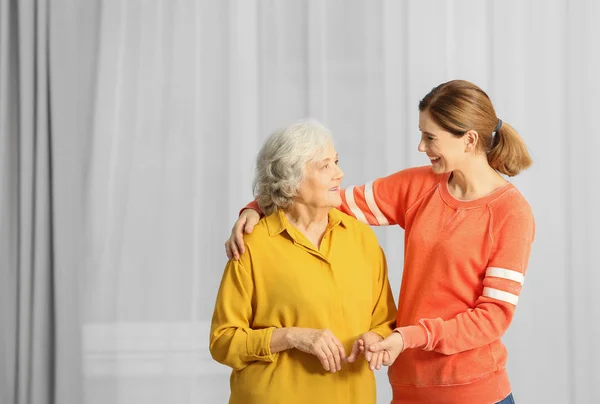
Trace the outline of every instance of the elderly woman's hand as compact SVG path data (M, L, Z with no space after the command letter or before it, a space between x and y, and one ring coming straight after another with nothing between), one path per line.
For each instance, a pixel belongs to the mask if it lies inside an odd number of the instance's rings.
M226 252L228 259L234 258L237 261L242 253L243 254L245 250L244 246L243 233L251 233L254 227L260 219L259 213L252 209L244 209L232 229L230 238L225 243Z
M346 362L346 354L343 346L339 339L328 329L297 328L290 328L290 332L289 336L292 347L315 356L319 359L324 369L333 373L337 371L341 370L342 362Z
M389 361L389 353L385 350L374 352L365 351L367 347L383 340L383 338L374 332L368 331L357 338L353 345L351 354L348 358L348 362L354 362L362 352L369 363L369 365L371 370L379 370L384 362Z

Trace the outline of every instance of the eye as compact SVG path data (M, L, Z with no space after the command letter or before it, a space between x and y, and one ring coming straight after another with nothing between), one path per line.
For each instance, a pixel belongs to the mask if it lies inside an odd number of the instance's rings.
M427 140L434 140L435 138L431 136L426 137L429 139Z
M338 165L339 163L339 159L337 159L336 161L335 159L335 164Z

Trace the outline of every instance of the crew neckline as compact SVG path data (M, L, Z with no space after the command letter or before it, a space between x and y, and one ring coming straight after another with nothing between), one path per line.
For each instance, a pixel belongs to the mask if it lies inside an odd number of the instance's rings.
M484 206L488 204L502 195L506 192L514 188L514 185L508 181L503 185L487 195L482 197L470 200L460 200L453 196L449 190L448 183L451 174L451 172L442 175L439 186L441 196L445 203L455 209L466 209Z

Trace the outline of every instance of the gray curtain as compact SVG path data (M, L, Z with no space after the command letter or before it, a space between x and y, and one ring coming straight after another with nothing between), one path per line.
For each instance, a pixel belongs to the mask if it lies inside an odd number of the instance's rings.
M82 404L81 327L78 299L81 267L83 186L85 177L86 150L85 133L90 121L95 35L95 1L80 5L71 0L32 0L24 1L2 0L0 6L0 402L17 404L42 403Z

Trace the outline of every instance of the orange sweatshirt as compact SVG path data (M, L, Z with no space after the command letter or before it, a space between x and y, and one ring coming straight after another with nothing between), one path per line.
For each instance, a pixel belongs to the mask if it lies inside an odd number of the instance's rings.
M399 224L405 231L404 269L399 301L397 328L405 340L405 350L390 368L388 375L392 386L394 403L471 403L475 404L496 403L510 394L511 390L505 368L507 352L500 339L511 322L522 286L535 230L534 219L529 205L516 188L509 183L486 197L470 201L457 200L449 192L447 182L450 174L437 175L427 166L404 170L362 186L350 187L344 191L341 210L373 225Z
M511 390L505 368L507 352L500 339L510 324L519 298L534 236L534 219L528 203L510 182L486 197L470 201L459 201L451 195L447 186L449 174L437 175L427 166L407 169L362 186L352 186L342 191L343 203L340 210L372 225L399 225L405 229L404 267L396 327L405 340L405 350L390 368L388 373L393 392L393 403L479 404L496 403L510 394ZM256 202L247 206L257 209Z

